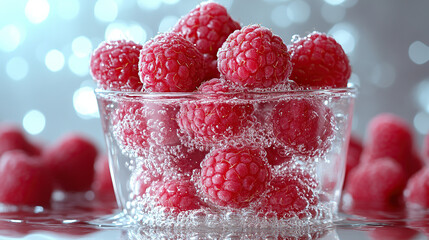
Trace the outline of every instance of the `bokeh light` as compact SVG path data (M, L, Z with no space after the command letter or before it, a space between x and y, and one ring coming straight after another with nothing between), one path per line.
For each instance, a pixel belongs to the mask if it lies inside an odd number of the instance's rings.
M65 58L62 52L58 51L60 50L53 49L48 52L45 57L45 64L48 69L53 72L56 72L61 70L64 66L65 62Z
M330 23L337 23L344 19L346 12L345 7L344 7L341 5L336 5L324 4L321 9L321 12L322 16L325 20L326 21Z
M409 53L409 58L415 63L420 65L426 63L428 60L429 62L429 46L425 45L423 42L419 41L415 41L409 46L408 55Z
M331 5L339 5L345 2L345 0L325 0L325 2Z
M21 35L20 31L16 25L11 24L5 26L0 29L0 50L1 50L5 52L11 52L15 50L19 45L21 41Z
M72 48L73 54L74 54L79 57L84 57L89 56L92 52L92 48L93 50L92 44L89 38L84 36L79 36L72 41Z
M38 24L44 21L48 17L50 10L50 6L47 0L28 0L28 1L25 7L25 14L28 20L34 24Z
M98 111L98 107L96 99L94 92L94 89L88 86L83 86L75 91L73 95L73 106L77 114L82 118L86 119L99 117Z
M381 88L387 88L389 87L395 82L396 78L396 72L395 68L390 64L388 63L379 63L374 66L371 73L370 78L371 82L377 86Z
M60 4L57 5L58 10L58 14L64 19L69 20L71 20L77 17L79 13L80 9L80 4L79 0L61 0Z
M346 54L351 54L354 50L358 40L359 36L358 34L352 25L347 23L338 23L333 26L328 32L328 34L332 35L337 42L342 46Z
M117 18L118 12L118 8L117 3L113 0L97 0L94 7L94 15L99 21L106 22L112 22Z
M145 10L155 10L159 8L161 6L162 2L161 0L138 0L138 3L139 7Z
M302 0L295 0L290 3L289 4L287 10L287 15L292 22L301 23L305 22L309 19L311 12L311 11L310 7L308 3Z
M131 40L138 43L143 43L147 40L148 36L147 32L142 26L137 23L133 22L128 23L120 21L117 21L113 23L110 23L107 27L105 31L105 39L108 40L119 40L124 39Z
M272 10L271 15L271 19L275 25L279 26L284 28L289 26L292 23L287 14L288 8L286 5L280 5L278 6Z
M174 16L165 16L161 21L159 25L158 32L162 33L165 32L169 31L175 24L179 19L178 17Z
M20 80L24 79L27 76L28 72L28 67L29 69L28 63L24 58L20 57L13 57L7 62L6 67L6 72L8 76L12 79L17 81Z
M418 84L416 86L414 90L414 95L416 99L415 99L422 110L427 111L425 112L429 113L429 78L423 80Z
M45 115L41 112L37 110L33 109L33 110L28 111L23 118L22 123L23 127L29 134L36 135L42 132L44 129L46 125L46 120Z
M414 126L418 133L422 134L423 135L429 134L429 113L427 112L421 111L423 112L418 112L415 116L413 120Z
M76 75L82 77L86 76L89 72L89 68L90 56L80 57L74 54L73 54L69 57L68 62L68 66L71 72L72 72Z

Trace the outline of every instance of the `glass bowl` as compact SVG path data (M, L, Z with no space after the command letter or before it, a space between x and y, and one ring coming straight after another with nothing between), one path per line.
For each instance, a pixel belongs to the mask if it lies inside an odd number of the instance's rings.
M119 92L96 89L96 93L103 129L108 150L112 176L118 205L121 212L119 219L136 226L222 227L295 229L312 225L329 224L336 220L344 176L347 148L350 135L354 101L358 90L352 88L323 90L295 90L279 92L244 93L153 93Z

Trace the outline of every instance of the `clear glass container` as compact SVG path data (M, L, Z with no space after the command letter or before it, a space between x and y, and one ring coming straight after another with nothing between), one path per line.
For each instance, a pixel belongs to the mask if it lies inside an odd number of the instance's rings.
M329 224L336 220L344 176L347 149L351 126L356 88L322 90L295 90L279 92L206 94L200 93L145 93L108 91L97 89L96 93L107 147L116 196L121 213L119 218L136 226L169 226L217 228L221 227L298 229L314 225Z

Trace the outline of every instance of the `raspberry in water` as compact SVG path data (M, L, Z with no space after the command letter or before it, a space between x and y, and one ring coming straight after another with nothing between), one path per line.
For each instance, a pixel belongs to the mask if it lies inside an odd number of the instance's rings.
M92 184L94 179L94 165L97 155L97 149L92 141L80 134L76 133L71 133L65 135L52 145L47 148L43 155L43 160L46 165L54 177L55 183L58 188L68 192L77 192L90 190Z
M239 148L227 147L212 150L204 160L202 164L201 177L201 184L204 195L212 202L220 206L224 206L236 208L246 207L250 203L256 199L258 199L265 190L270 178L271 174L266 162L259 149L254 149L247 147Z
M301 86L320 88L326 87L331 88L339 88L346 87L349 78L351 74L351 69L348 58L340 44L333 38L324 33L314 32L305 37L296 41L289 47L289 51L293 68L290 79L293 80Z
M198 196L194 184L190 180L186 179L173 179L171 180L165 180L154 184L149 190L152 196L154 196L156 201L157 205L164 207L178 213L185 211L198 209L204 204Z
M222 45L218 52L218 70L225 79L248 89L263 88L269 88L275 86L280 82L287 79L291 72L292 66L287 48L280 37L274 34L267 28L257 25L249 25L233 32Z
M142 47L141 45L132 41L119 40L117 41L109 41L101 43L99 47L92 54L90 62L90 68L93 78L102 89L120 91L141 91L142 85L138 75L138 66L140 51Z
M38 158L29 156L24 152L20 150L12 150L3 154L0 158L0 180L2 183L0 189L0 202L2 203L16 205L39 206L49 206L52 192L53 190L53 180L50 173Z
M315 191L318 183L312 178L310 174L302 170L296 169L291 169L277 176L274 176L270 183L266 194L261 202L258 210L266 213L271 212L276 213L278 218L290 218L297 215L300 219L314 213L313 207L317 205L319 201L318 197Z
M139 70L139 75L142 82L144 91L149 92L190 92L195 90L204 79L204 61L203 56L199 50L190 42L177 33L165 33L159 35L145 43L140 53Z
M254 110L253 105L239 102L234 103L223 98L221 94L203 99L188 101L182 104L178 116L178 123L181 130L205 143L216 143L221 140L230 140L244 131L251 118L251 114ZM213 79L202 84L199 89L199 92L204 93L225 93L230 91L232 89L225 82L219 79Z
M309 99L297 99L290 99L279 102L273 109L273 128L276 139L286 146L302 154L309 155L311 156L326 150L330 145L329 139L333 133L333 116L331 112L328 108L318 101L313 101Z
M205 75L205 79L209 79L220 75L217 69L217 52L229 35L235 30L240 29L240 24L232 19L224 6L214 2L203 2L194 9L180 19L173 28L173 32L179 33L196 46L197 49L203 54L207 71Z

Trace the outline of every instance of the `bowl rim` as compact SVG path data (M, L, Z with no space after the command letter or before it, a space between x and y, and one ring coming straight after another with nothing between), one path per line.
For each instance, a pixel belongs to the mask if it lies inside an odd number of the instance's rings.
M133 97L145 97L149 98L166 97L187 97L192 96L196 97L213 96L223 96L227 97L229 96L233 97L244 96L271 96L294 95L310 96L312 95L316 96L323 95L338 95L340 96L345 95L350 96L355 98L358 93L358 87L352 86L353 87L337 88L307 89L284 90L276 91L251 91L247 92L243 91L225 92L211 93L195 92L145 92L127 91L107 90L100 88L95 88L94 91L96 96L100 96Z

